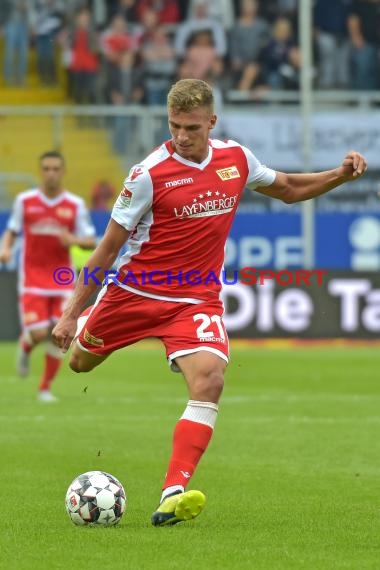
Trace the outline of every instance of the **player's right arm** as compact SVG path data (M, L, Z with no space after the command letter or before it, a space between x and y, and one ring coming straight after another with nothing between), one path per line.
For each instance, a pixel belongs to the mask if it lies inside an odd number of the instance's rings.
M63 351L67 351L75 335L77 326L77 320L81 313L84 306L96 289L97 285L96 279L88 278L91 274L96 276L101 279L105 272L111 268L116 259L121 248L127 240L130 232L114 220L111 219L103 237L89 259L86 265L86 272L82 269L78 278L74 292L61 318L53 329L52 334L53 340Z
M7 263L11 260L13 247L17 235L11 230L7 229L3 235L1 248L0 253L0 263Z
M114 205L109 224L101 241L88 260L86 268L86 274L82 271L79 276L73 296L69 302L60 320L52 332L53 340L63 351L67 351L75 335L77 326L77 320L80 315L85 304L94 292L97 286L96 280L87 278L92 273L105 278L105 271L110 269L115 261L121 248L127 240L131 232L138 224L143 215L151 208L153 188L150 173L141 165L135 165L124 182L123 189Z

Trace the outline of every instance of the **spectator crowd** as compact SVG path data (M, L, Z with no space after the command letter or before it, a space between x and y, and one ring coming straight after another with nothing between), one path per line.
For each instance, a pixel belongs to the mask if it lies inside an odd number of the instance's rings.
M224 94L231 90L249 92L266 89L297 89L302 61L297 34L298 1L293 0L94 0L86 2L75 0L3 0L0 16L4 39L4 78L6 83L23 85L27 71L27 53L31 46L36 50L38 71L42 84L53 85L57 80L57 46L61 53L61 63L68 71L71 98L77 103L93 102L163 104L168 87L176 79L186 77L202 78L211 82ZM380 0L314 0L314 28L315 86L321 88L372 89L379 87Z
M225 99L231 89L251 94L274 89L298 89L302 56L298 41L298 1L294 0L94 0L2 0L0 4L0 26L4 39L4 79L7 84L23 85L27 74L28 50L35 48L38 72L42 85L54 85L57 81L57 65L65 66L68 75L69 95L75 103L150 104L164 104L168 88L175 79L189 77L205 79L214 85ZM313 38L315 66L314 73L315 88L332 89L336 88L370 90L380 87L380 0L313 0L314 24Z

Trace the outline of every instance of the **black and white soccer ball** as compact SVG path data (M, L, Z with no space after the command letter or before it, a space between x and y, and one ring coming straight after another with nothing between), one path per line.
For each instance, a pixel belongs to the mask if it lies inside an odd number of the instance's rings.
M73 523L77 525L93 525L112 526L117 524L124 514L126 507L126 495L123 487L116 477L105 472L101 471L90 471L76 477L67 490L65 501L66 510Z

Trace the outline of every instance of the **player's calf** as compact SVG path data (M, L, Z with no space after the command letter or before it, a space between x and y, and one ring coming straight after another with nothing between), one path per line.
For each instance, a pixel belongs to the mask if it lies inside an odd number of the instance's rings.
M45 327L29 330L24 330L21 335L19 341L16 359L16 368L18 375L22 378L26 378L29 373L31 352L37 344L41 343L47 338L49 330Z
M223 373L217 370L215 370L208 373L199 373L189 379L187 379L190 392L191 399L209 402L218 402L222 393L224 385L224 378Z

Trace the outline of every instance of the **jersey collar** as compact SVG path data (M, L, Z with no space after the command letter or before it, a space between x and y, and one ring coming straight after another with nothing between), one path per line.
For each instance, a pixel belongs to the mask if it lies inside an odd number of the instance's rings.
M54 198L48 198L39 187L38 190L39 196L42 202L49 206L54 206L61 202L61 201L65 199L66 191L62 191L59 195Z
M200 170L204 170L208 165L211 161L213 152L212 147L209 140L208 153L206 158L200 163L198 163L185 159L175 152L171 140L170 140L166 142L165 141L165 145L172 158L181 163L187 166L195 168Z

